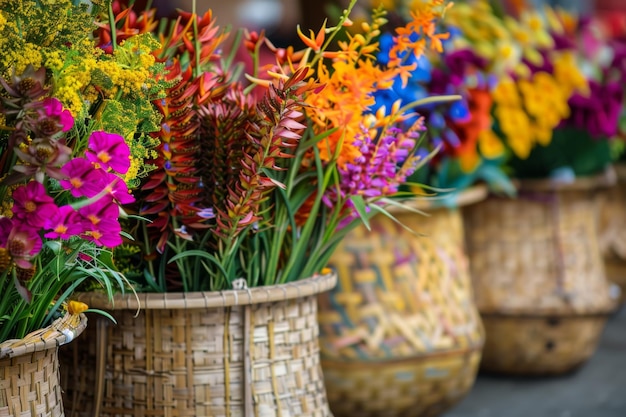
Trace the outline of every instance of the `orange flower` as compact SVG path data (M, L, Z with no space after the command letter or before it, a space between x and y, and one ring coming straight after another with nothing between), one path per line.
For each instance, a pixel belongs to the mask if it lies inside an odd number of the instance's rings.
M313 50L313 51L318 52L320 51L324 43L325 39L326 22L325 20L321 28L318 32L316 36L312 30L310 30L310 37L306 37L302 32L299 25L297 27L297 32L300 38L305 45Z

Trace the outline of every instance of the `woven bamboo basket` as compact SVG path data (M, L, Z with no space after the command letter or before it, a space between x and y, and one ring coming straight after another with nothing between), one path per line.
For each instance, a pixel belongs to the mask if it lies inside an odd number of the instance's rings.
M620 289L620 304L626 303L626 162L613 166L617 175L617 180L615 185L607 189L600 194L600 211L599 242L603 257L607 277L609 281L617 284Z
M69 367L73 366L74 373L63 382L68 416L167 417L190 416L277 416L286 417L307 416L330 417L319 359L317 312L317 294L330 289L336 284L336 274L327 274L288 284L240 290L200 293L137 294L138 298L118 296L110 306L100 294L82 294L78 298L93 307L107 309L117 319L117 326L98 319L90 342L76 346L66 355Z
M0 343L0 417L61 417L65 416L63 405L59 373L59 359L58 354L59 346L68 343L83 332L87 323L87 318L83 315L68 315L54 321L50 326L32 333L20 340L10 340Z
M423 235L410 232L385 216L375 216L371 221L371 232L362 227L350 232L332 256L330 263L337 271L340 282L335 289L320 296L320 341L322 352L322 363L330 407L336 417L347 416L434 416L453 406L469 392L476 378L484 337L480 318L473 302L468 266L463 241L463 226L459 210L420 205L429 217L407 211L393 213L403 225ZM468 204L485 197L485 188L475 188L461 195L458 204Z
M609 186L614 177L609 172L598 177L581 179L569 184L557 184L547 181L520 181L518 198L511 199L492 196L477 204L463 208L467 243L476 302L485 326L486 338L481 367L485 371L514 374L556 374L572 370L589 358L594 351L608 316L615 308L615 300L611 295L610 285L606 278L597 236L598 208L596 194L598 187Z

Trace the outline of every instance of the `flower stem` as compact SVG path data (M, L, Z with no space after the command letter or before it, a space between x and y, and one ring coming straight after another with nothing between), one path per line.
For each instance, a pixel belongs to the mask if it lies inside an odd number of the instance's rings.
M108 17L111 34L111 41L112 51L114 52L116 48L117 38L115 17L112 6L112 1L108 1Z
M201 75L200 61L200 57L202 49L198 37L198 24L197 7L196 0L192 0L192 13L193 23L194 45L194 50L195 48L194 55L195 62L194 71L194 77L196 78Z

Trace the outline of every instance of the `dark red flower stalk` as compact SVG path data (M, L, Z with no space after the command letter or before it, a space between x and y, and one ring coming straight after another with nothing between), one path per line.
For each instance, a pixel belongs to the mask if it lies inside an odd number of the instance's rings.
M194 97L199 85L193 82L191 66L183 73L177 61L169 70L168 79L177 80L174 86L168 89L166 97L156 103L163 115L161 129L157 134L161 142L157 148L158 158L153 162L158 169L152 171L147 182L142 188L149 193L143 199L143 205L140 210L140 214L146 216L152 220L150 227L157 229L161 234L156 248L162 252L171 232L176 231L172 221L174 217L180 220L180 226L185 225L193 226L201 222L202 218L197 215L198 209L195 205L199 200L200 192L199 179L195 174L195 166L194 157L197 150L196 134L199 124L194 107Z
M224 148L217 152L226 154L226 162L230 167L234 164L234 170L238 171L236 178L232 170L226 177L228 183L218 183L226 178L209 174L205 182L217 182L217 187L227 191L217 198L223 201L220 205L213 207L216 218L217 227L215 231L218 235L230 239L236 236L244 229L262 219L260 215L261 204L268 199L268 194L276 187L283 187L281 183L269 176L268 172L285 170L281 160L292 158L305 126L300 122L303 118L302 94L315 86L307 84L302 87L307 70L297 71L288 81L279 83L278 87L271 86L264 97L257 105L255 117L249 119L247 126L243 131L245 136L245 143L232 147L244 139L234 132L229 136L224 136L218 131L219 125L211 127L220 135L215 137L216 146ZM204 117L203 122L205 128L217 119ZM242 149L241 155L234 154L238 149ZM207 109L204 114L210 114L211 110Z

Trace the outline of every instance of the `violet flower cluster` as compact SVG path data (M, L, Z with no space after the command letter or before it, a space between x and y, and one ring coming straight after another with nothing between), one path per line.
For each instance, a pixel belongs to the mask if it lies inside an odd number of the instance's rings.
M330 188L323 198L324 204L331 209L337 206L337 201L346 200L345 208L350 214L339 223L339 228L345 227L358 216L353 203L348 197L359 195L369 201L374 201L378 198L397 193L400 187L415 170L415 164L406 162L411 158L419 132L412 130L405 132L396 127L390 127L378 139L374 139L368 129L363 128L362 134L357 136L352 143L359 149L360 154L353 163L348 163L338 169L340 180L339 186Z

